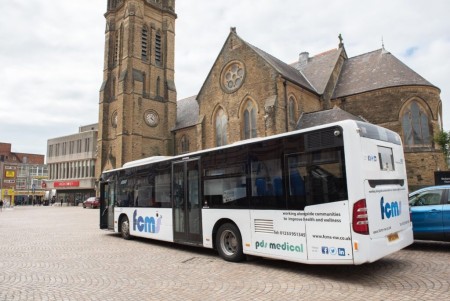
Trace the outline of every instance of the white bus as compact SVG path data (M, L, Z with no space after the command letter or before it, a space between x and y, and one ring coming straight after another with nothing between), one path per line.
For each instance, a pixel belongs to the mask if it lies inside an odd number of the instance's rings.
M135 236L216 249L223 259L238 262L251 255L311 264L361 264L375 261L413 243L413 235L409 212L407 180L403 150L399 135L387 129L366 123L347 120L339 122L264 138L251 139L230 145L172 157L153 157L127 163L121 168L104 172L101 181L101 193L100 228L119 232L125 240Z

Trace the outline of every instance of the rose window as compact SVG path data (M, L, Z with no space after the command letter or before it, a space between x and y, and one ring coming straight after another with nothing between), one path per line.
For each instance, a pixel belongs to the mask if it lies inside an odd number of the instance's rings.
M227 65L222 74L222 85L225 90L229 93L233 92L240 88L244 80L245 74L245 70L243 64L240 62L231 62L231 63Z

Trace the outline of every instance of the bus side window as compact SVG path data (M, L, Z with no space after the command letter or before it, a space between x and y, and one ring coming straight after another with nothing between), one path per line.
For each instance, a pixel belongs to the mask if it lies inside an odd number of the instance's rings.
M133 185L134 181L132 178L128 178L128 176L124 176L121 178L119 178L119 182L117 198L117 206L122 207L128 207L133 205L134 194Z
M306 166L306 156L303 154L295 154L297 155L292 155L287 158L288 168L288 209L304 210L306 203L306 199L307 193L306 186L307 178L305 177L307 174L305 164Z
M170 195L171 171L171 164L158 164L158 171L155 177L155 198L157 207L168 208L172 207Z
M207 179L204 180L204 200L209 207L214 208L243 208L248 207L247 196L247 192L246 185L245 176L233 176L231 177L219 177Z
M308 168L308 174L310 181L310 188L311 198L308 203L310 205L320 204L324 203L340 201L348 199L343 153L340 149L334 148L332 149L325 149L312 153L312 161Z
M251 163L251 174L252 190L251 207L255 209L286 209L286 203L284 197L284 191L282 179L281 160L274 155L275 159L270 159L259 161L254 159Z

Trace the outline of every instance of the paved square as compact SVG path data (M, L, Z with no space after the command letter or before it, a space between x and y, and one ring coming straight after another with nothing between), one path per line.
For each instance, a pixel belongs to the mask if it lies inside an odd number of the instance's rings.
M448 300L450 277L450 244L421 242L372 264L357 266L315 266L257 258L238 264L224 261L212 250L141 239L126 241L116 234L99 230L99 210L85 209L78 207L18 207L0 212L0 300L181 300L382 300Z

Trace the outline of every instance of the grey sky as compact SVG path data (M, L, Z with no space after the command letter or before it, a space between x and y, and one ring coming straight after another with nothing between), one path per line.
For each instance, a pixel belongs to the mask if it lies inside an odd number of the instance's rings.
M200 0L177 0L175 80L179 99L197 94L222 47L231 27L236 27L238 35L245 40L287 63L297 61L299 52L308 51L311 56L337 47L339 42L337 35L342 34L348 55L352 57L381 48L383 39L386 49L411 68L440 89L444 110L444 129L450 130L450 25L448 17L450 0L380 0L376 1L344 0L339 1L321 0L310 1L298 0L234 0L222 1ZM79 126L98 122L98 93L102 80L106 0L51 1L47 0L0 0L0 42L0 141L11 143L14 152L46 154L47 139L76 133Z

